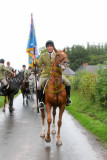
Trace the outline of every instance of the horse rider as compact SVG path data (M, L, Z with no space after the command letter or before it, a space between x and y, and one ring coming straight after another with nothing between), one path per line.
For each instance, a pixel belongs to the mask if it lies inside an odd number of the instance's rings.
M28 69L25 70L24 75L24 79L28 78L28 76L30 76L32 69L33 68L29 66Z
M32 100L34 100L34 98L33 94L36 89L35 83L36 85L35 79L35 75L33 70L32 68L31 73L28 79L29 83L29 88Z
M26 65L22 65L22 69L21 72L25 72L26 70Z
M44 68L42 72L41 71L41 75L37 86L39 91L41 95L42 98L43 96L43 91L42 87L44 87L44 84L45 86L47 80L49 79L52 65L54 59L56 54L54 51L54 42L51 40L50 40L46 42L46 46L47 52L44 53L40 55L39 60L37 60L35 55L33 56L34 62L35 65L36 63L36 66L40 68L43 65ZM62 75L62 80L66 87L65 86L66 90L67 96L66 106L70 106L68 105L71 104L70 95L70 85L69 81L65 78L63 74Z
M13 74L13 72L5 67L4 62L5 64L5 60L3 59L1 59L0 62L0 82L4 83L3 84L0 89L0 91L1 91L7 87L8 86L8 82L6 80L5 72L7 72Z
M5 64L7 64L6 68L13 72L14 72L14 68L10 66L10 62L8 60L7 63ZM9 73L7 71L5 75L6 75L7 78L9 75Z

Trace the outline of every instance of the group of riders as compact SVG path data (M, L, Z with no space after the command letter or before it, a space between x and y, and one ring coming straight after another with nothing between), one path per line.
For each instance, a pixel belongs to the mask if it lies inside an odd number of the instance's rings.
M50 77L52 64L56 54L54 50L54 42L52 40L48 40L46 43L46 46L47 52L43 53L40 55L38 60L37 60L35 55L33 55L33 63L35 67L35 64L37 69L38 67L38 72L36 72L36 73L38 76L38 77L36 76L38 80L37 81L37 88L42 98L43 96L44 90L44 86L45 86L47 81L49 78ZM0 82L3 84L0 87L0 93L5 89L8 89L9 85L8 86L7 78L8 78L10 74L14 76L15 72L14 68L10 66L10 62L7 62L7 66L4 65L5 61L4 59L0 59ZM33 83L35 78L35 71L33 67L32 69L29 65L28 69L26 69L26 65L23 65L22 68L21 72L24 72L24 81L28 75L32 82L32 78L33 79ZM68 105L71 104L70 95L70 84L66 77L62 73L62 81L65 86L66 91L67 95L66 106L70 106ZM41 102L43 101L41 97ZM32 84L35 85L34 83ZM34 89L34 86L33 87Z

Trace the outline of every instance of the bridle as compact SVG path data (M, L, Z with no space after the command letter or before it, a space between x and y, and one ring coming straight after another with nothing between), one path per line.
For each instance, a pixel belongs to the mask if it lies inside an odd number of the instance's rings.
M61 64L61 62L65 59L67 59L67 56L64 56L61 60L59 56L61 55L56 55L55 57L55 61L57 65L57 67L59 67L60 68L62 64L69 64L69 62L67 61L63 61L65 62ZM59 63L58 61L59 59Z

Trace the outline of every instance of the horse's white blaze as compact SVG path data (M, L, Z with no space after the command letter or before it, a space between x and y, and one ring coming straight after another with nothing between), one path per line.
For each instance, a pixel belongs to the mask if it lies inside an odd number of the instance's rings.
M61 65L61 69L64 70L65 70L65 66L63 65Z
M66 53L62 52L60 53L64 54Z

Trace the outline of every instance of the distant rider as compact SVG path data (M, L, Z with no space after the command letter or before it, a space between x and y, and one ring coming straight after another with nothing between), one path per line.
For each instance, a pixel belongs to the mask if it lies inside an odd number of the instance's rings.
M6 68L4 64L5 62L4 58L3 60L2 58L0 61L0 82L4 83L3 84L0 89L0 91L1 91L8 86L8 82L6 81L5 72L7 72L13 74L13 72Z
M10 66L10 62L9 61L5 64L7 64L6 68L13 72L14 72L14 68ZM6 75L7 78L9 76L9 72L6 72L5 76Z
M25 72L26 70L26 65L22 65L22 69L21 72Z

